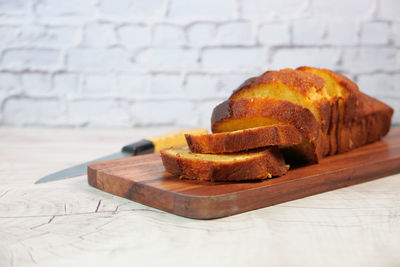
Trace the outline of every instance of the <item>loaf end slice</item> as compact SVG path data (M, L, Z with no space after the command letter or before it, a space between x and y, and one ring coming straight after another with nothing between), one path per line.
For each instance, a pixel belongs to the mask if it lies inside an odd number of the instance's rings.
M257 127L229 132L210 134L186 134L185 136L189 147L192 152L199 153L210 153L212 154L217 153L238 152L256 148L277 145L283 146L300 144L302 141L302 135L293 125L272 125L268 126Z
M205 154L193 153L187 148L173 149L169 149L161 151L161 156L164 167L170 173L178 176L182 178L207 181L231 181L254 180L259 180L276 176L281 176L287 173L287 170L284 159L277 147L269 147L264 149L248 152L224 154Z

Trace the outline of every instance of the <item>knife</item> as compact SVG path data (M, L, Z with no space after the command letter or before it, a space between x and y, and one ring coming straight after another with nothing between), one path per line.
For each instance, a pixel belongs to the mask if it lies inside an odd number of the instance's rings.
M120 152L101 157L75 166L65 169L56 172L45 176L36 181L35 184L43 183L53 181L65 179L74 177L82 175L86 173L88 164L90 164L99 161L123 158L126 157L147 154L152 153L156 153L163 149L173 147L182 147L187 145L186 140L183 134L207 134L207 131L204 129L187 129L166 134L152 137L141 140L127 145L122 148Z

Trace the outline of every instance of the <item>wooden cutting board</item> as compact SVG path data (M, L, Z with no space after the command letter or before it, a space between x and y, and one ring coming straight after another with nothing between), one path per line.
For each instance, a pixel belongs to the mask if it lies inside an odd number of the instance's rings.
M365 146L344 154L327 157L317 164L290 170L287 175L278 178L268 179L261 182L249 182L217 183L182 180L165 172L159 155L155 154L104 161L91 164L88 168L88 181L90 185L104 191L156 208L182 216L199 219L210 219L223 217L277 204L343 187L368 181L400 172L400 129L393 129L382 141Z

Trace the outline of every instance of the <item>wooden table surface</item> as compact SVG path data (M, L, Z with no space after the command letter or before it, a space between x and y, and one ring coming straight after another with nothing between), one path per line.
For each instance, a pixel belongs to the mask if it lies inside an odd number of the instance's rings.
M221 219L204 221L184 218L158 210L94 189L87 184L86 176L38 185L33 184L40 176L119 150L121 146L146 136L169 131L173 128L156 128L120 130L21 128L0 128L0 266L138 266L400 266L400 174L357 185Z

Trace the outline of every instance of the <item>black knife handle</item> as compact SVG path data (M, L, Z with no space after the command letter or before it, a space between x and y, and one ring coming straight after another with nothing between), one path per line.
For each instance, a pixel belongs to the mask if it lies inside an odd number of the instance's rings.
M131 144L129 144L123 147L122 150L124 152L132 153L133 155L137 155L153 153L154 151L154 143L148 140L144 139L143 139L139 141Z

